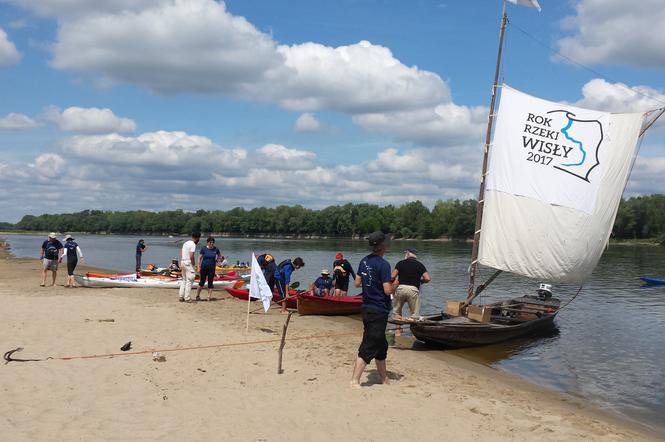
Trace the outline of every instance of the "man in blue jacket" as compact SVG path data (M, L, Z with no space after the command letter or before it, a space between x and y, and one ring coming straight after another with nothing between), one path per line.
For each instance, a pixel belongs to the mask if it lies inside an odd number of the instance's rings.
M276 284L278 288L280 297L282 300L282 313L287 313L286 302L286 298L288 295L288 288L291 280L291 276L294 271L305 266L305 264L301 257L297 257L292 260L288 259L283 261L278 265L274 275Z
M358 350L358 357L355 363L351 383L351 387L360 388L360 378L366 366L375 358L378 373L383 384L388 383L386 363L388 344L385 334L389 315L392 308L390 295L395 291L391 278L391 266L383 257L386 250L386 237L382 232L378 231L369 235L368 240L372 253L362 259L359 265L355 280L355 287L362 287L363 302L362 307L362 314L364 329L363 338Z

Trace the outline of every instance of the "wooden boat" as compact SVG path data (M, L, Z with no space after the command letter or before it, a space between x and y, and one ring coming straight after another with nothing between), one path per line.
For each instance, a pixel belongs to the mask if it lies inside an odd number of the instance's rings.
M249 294L249 289L243 288L227 287L226 290L232 297L243 300L248 300ZM289 297L286 302L287 308L293 309L297 308L297 303L296 299L304 292L299 292L295 290L289 290ZM273 303L278 303L281 299L277 290L273 290ZM252 297L252 302L259 299Z
M644 277L640 277L640 278L645 284L650 285L665 285L665 278Z
M322 296L324 297L313 296L306 292L298 295L297 302L297 307L299 315L347 315L358 314L361 312L362 300L362 295L352 296Z
M554 320L560 306L560 300L552 298L545 300L541 299L536 296L526 296L484 306L491 310L489 321L485 323L476 321L464 316L455 316L445 313L416 320L405 319L401 320L392 319L391 322L402 325L409 325L412 333L418 339L426 343L444 347L455 348L493 344L515 338L541 334L553 330L555 326Z
M499 83L504 37L508 20L505 0L503 4L495 73L491 94L481 173L467 292L463 301L458 301L440 315L414 319L393 318L392 322L402 325L408 324L416 337L426 342L456 347L489 344L551 329L560 307L559 301L551 298L550 284L540 284L539 296L510 296L505 300L485 306L471 304L498 275L505 271L539 281L554 283L582 283L588 279L606 247L623 193L636 157L640 139L664 112L665 108L635 113L613 113L587 109L534 97ZM476 285L476 276L481 265L496 270L484 283ZM501 103L495 112L495 106L499 94Z

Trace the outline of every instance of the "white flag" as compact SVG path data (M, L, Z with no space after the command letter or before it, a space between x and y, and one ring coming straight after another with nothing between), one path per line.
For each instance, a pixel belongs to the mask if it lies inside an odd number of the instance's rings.
M251 274L250 285L249 298L261 299L263 303L264 309L267 312L272 302L273 294L268 285L253 252L252 254Z
M537 0L508 0L509 2L514 4L519 5L536 8L540 13L541 9L541 8Z

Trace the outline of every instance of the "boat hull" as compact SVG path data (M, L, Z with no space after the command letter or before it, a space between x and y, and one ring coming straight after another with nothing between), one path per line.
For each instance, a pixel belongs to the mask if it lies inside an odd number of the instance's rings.
M641 277L640 278L645 284L650 285L665 285L665 278L642 277Z
M297 300L297 307L299 315L325 315L329 316L340 315L349 315L361 313L362 301L362 296L345 296L341 297L331 296L318 297L307 294L300 294Z
M152 277L130 278L129 276L123 277L122 275L112 276L103 276L75 275L75 280L77 284L84 287L105 288L155 288L180 289L181 279L157 277ZM214 281L214 290L222 290L232 286L239 280L235 279ZM198 285L198 281L194 281L193 287Z
M526 337L545 333L554 329L555 325L554 321L556 313L537 319L523 322L519 324L499 326L495 324L467 323L462 324L449 322L444 319L435 323L414 323L410 324L411 331L417 339L429 344L453 348L460 348L493 344L521 337Z
M243 300L248 300L249 294L249 290L240 288L227 287L226 290L232 297ZM295 290L289 290L289 297L286 302L287 308L293 309L297 308L297 302L296 300L300 293ZM276 289L273 293L273 303L278 303L281 299ZM258 298L251 297L251 301L257 301Z

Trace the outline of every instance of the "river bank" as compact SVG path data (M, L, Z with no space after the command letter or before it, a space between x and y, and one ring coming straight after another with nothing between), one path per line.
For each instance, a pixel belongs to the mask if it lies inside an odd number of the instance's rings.
M0 348L6 351L20 346L26 349L14 357L30 359L55 358L39 362L14 362L3 366L2 386L6 398L1 405L0 431L16 440L118 439L123 440L189 439L278 440L373 440L385 438L439 440L444 436L460 440L507 440L537 438L545 440L657 440L659 435L600 411L583 400L534 385L523 380L446 353L390 349L388 363L391 385L379 385L375 370L369 370L363 378L364 388L357 392L348 387L352 365L363 325L354 318L293 317L284 354L284 374L276 375L278 341L284 319L276 310L250 316L249 331L245 333L247 304L221 294L219 301L190 304L178 303L176 291L144 289L67 289L61 286L39 288L39 260L13 258L2 251L0 293L6 317L0 324ZM153 362L151 351L160 350L167 361ZM115 356L63 360L58 358L107 354ZM118 347L132 340L132 351L123 355ZM64 282L64 275L59 274L58 285Z

